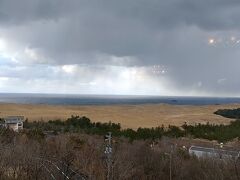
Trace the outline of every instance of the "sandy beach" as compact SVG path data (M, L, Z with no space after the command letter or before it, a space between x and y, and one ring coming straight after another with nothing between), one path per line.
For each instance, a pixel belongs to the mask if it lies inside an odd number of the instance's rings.
M28 121L37 121L41 120L45 121L58 119L65 120L72 115L87 116L93 121L107 122L112 121L112 122L121 123L123 128L133 128L135 129L139 127L152 127L161 126L162 124L166 126L171 125L175 125L180 126L186 121L188 124L203 123L227 124L232 120L213 114L216 110L220 109L229 108L240 108L240 104L216 105L197 106L183 105L170 105L166 104L144 105L118 105L96 106L84 106L54 105L50 105L14 104L10 104L0 103L0 117L3 117L13 115L21 115L30 120Z

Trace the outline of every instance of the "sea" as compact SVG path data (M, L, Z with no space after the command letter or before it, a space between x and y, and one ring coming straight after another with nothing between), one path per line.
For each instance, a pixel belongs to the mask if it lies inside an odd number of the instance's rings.
M159 104L161 103L177 105L215 105L235 103L240 103L240 98L232 97L194 97L172 96L140 96L118 95L79 95L57 94L32 94L20 93L22 94L16 93L0 93L0 103L9 103L32 104L38 104L61 105L128 105L151 104Z

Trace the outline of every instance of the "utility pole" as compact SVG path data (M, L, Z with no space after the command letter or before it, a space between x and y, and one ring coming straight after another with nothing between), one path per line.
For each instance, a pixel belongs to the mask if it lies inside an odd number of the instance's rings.
M165 155L169 156L169 180L172 180L172 157L173 149L173 145L171 145L171 148L170 153L165 153Z
M170 167L169 170L170 168L169 175L169 179L172 180L172 151L170 154Z
M112 172L111 174L112 166L112 134L111 132L107 132L109 133L104 137L106 144L104 153L106 154L107 160L106 158L107 168L107 180L112 180Z

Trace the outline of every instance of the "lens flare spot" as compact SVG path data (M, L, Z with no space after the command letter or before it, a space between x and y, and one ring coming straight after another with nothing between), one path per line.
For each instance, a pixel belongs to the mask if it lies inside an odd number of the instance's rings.
M214 44L216 42L214 38L210 38L208 41L209 44Z

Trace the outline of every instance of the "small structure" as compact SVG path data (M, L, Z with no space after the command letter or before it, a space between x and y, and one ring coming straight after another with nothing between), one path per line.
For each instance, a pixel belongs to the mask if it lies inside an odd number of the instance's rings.
M23 129L23 126L24 116L9 116L3 119L5 120L4 123L5 127L13 130L14 131L18 132L18 131Z
M211 148L196 146L191 146L189 149L189 153L190 155L194 155L198 157L199 158L209 157L211 158L228 159L233 159L237 160L240 156L240 151L227 150L225 149Z

